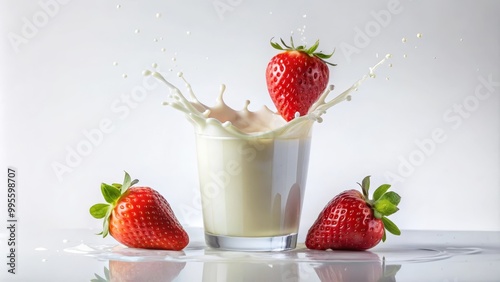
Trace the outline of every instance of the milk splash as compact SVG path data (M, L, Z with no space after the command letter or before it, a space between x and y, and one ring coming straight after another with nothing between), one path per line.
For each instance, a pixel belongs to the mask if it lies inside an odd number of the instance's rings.
M374 78L376 69L392 56L388 53L383 59L374 66L369 69L369 73L365 75L351 86L333 99L325 101L334 87L330 85L319 98L310 108L307 114L303 116L296 116L293 120L286 122L279 114L272 111L266 106L255 112L249 110L248 107L251 101L247 100L243 109L238 111L230 107L224 102L223 97L225 89L225 85L221 85L220 93L216 101L216 105L211 107L207 106L199 101L193 91L191 86L184 78L182 73L177 74L185 83L189 95L189 99L184 96L180 90L168 81L159 73L155 71L145 70L143 74L152 76L166 84L170 90L170 96L171 100L163 103L184 113L190 122L194 124L198 134L209 135L223 137L235 137L244 139L267 138L279 138L283 139L294 138L304 138L310 135L313 122L321 123L323 114L331 107L345 100L349 101L353 92L369 77Z

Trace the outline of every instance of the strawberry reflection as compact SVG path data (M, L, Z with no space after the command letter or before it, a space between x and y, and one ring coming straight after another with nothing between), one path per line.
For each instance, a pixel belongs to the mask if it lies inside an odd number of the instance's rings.
M163 281L173 281L185 267L185 262L155 261L149 261L133 262L127 261L109 260L109 268L104 268L104 277L97 274L95 274L96 279L90 280L93 282L103 282L107 281L112 282L127 282L146 281L150 282Z
M342 282L346 281L359 282L357 281L375 282L386 281L384 282L396 281L396 275L402 265L386 265L385 258L380 258L377 254L367 251L310 251L307 256L311 259L320 263L312 265L320 281L325 282Z

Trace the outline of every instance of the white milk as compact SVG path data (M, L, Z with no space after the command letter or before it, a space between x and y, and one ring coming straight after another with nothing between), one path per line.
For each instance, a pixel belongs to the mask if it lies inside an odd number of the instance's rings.
M303 197L305 190L310 144L310 137L291 139L267 139L259 138L254 142L235 137L217 137L197 134L198 165L201 190L205 232L218 235L251 237L260 236L276 236L297 233Z

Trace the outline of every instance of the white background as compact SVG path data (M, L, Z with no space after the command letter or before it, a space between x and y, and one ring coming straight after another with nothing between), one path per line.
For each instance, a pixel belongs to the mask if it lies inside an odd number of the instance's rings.
M311 44L320 39L320 49L326 52L336 49L332 61L339 65L330 69L336 95L361 77L388 52L393 57L377 71L377 78L365 81L351 101L334 106L314 128L307 187L299 236L303 238L319 212L332 197L343 190L356 187L364 176L372 175L372 186L388 182L402 197L401 210L391 218L403 229L480 230L500 230L500 151L499 147L500 39L500 3L496 1L267 1L223 0L156 1L63 0L18 1L0 0L0 138L1 167L14 166L18 171L18 216L22 226L38 228L98 228L101 224L87 213L91 205L102 200L99 188L101 182L121 182L124 169L143 184L159 190L171 204L179 220L186 225L201 225L193 128L179 112L161 105L168 95L167 88L141 75L155 63L168 80L185 89L176 73L182 71L202 101L212 105L222 83L227 85L226 102L233 107L241 109L246 99L252 100L251 110L265 105L275 109L267 93L264 74L268 60L277 52L268 44L271 37L288 39L293 32L296 42ZM0 207L5 210L6 200L1 200Z

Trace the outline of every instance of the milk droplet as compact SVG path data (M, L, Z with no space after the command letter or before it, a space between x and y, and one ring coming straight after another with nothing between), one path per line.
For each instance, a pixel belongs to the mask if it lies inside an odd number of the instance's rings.
M166 48L161 48L161 51L164 52L166 51Z
M187 31L186 34L189 35L192 33L189 31Z
M63 239L62 242L64 243L68 243L70 241L67 239Z
M403 58L407 58L407 54L405 54L404 53Z
M117 66L118 64L118 62L114 61L113 64L113 66Z
M143 76L149 76L153 73L152 72L148 70L145 70L142 72Z
M371 78L375 78L376 76L375 72L374 74L374 69L373 68L369 68L369 75Z
M274 13L271 11L270 10L269 15L272 15Z
M392 67L393 67L393 64L391 63L387 66Z
M172 61L176 61L176 57L172 57L171 61L172 59Z
M137 34L140 33L140 29L135 29L135 31L133 31Z
M307 15L305 14L304 13L303 18L307 18Z
M122 8L121 7L121 5L119 4L115 7L118 9Z
M155 17L156 15L156 18L160 18L162 16L161 13L156 13Z
M46 262L48 260L44 258L45 259L40 260L43 262Z
M347 95L349 96L346 96L346 101L351 101L352 100L352 96L351 95Z
M156 38L153 39L154 42L158 42L158 39Z
M416 37L417 35L417 38L422 38L422 33L417 33Z
M388 77L386 77L386 80L390 80L390 78Z
M377 52L375 55L376 58L379 58L379 54Z
M463 38L460 38L460 42L463 42Z
M152 63L152 67L155 68L159 67L158 66L158 64L156 63Z
M403 44L404 43L408 40L404 37L402 39Z
M122 76L123 78L127 78L129 76L127 74L123 74Z

